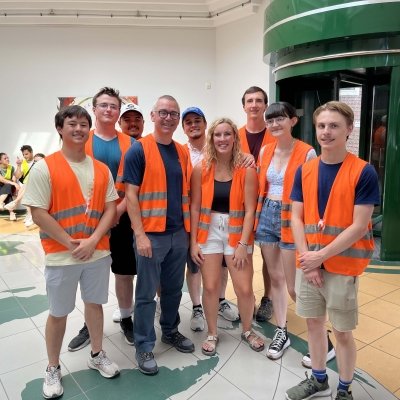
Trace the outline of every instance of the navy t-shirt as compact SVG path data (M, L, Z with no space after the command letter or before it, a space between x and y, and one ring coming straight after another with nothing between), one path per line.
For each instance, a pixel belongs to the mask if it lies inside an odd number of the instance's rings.
M182 182L183 178L182 173L182 169L174 142L168 145L157 143L163 162L166 173L167 187L167 216L165 233L172 233L177 231L183 227L182 196ZM139 141L135 141L125 155L124 176L123 181L137 186L141 186L143 179L146 163L143 147Z
M355 189L355 205L378 205L380 202L378 179L377 173L372 165L367 164L362 171L358 182ZM320 218L323 218L331 189L337 174L342 164L327 164L320 160L319 162L318 185L318 208ZM293 201L303 202L302 177L302 166L300 166L296 172L293 186L290 198Z

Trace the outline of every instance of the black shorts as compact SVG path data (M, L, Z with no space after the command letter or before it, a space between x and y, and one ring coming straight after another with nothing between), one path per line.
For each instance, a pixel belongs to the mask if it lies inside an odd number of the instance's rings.
M121 217L118 225L111 229L110 244L111 257L112 259L111 269L114 274L125 275L136 275L136 260L133 245L133 231L131 227L131 222L126 211Z

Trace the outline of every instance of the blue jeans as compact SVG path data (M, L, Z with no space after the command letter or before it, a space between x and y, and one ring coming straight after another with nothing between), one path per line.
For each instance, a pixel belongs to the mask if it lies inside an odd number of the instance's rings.
M137 280L135 294L134 329L135 348L139 352L151 352L154 347L156 338L154 322L156 303L154 299L159 285L161 289L160 303L161 307L160 323L163 334L168 335L177 331L180 320L178 309L180 305L189 240L187 232L183 228L175 233L157 234L147 234L152 246L152 258L138 256L135 239L134 245L136 256Z

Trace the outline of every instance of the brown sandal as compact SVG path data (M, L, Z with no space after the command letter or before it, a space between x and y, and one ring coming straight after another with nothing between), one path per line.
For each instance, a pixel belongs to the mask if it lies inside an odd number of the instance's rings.
M264 350L265 346L264 342L263 340L261 345L258 345L258 342L263 339L254 332L255 331L250 330L245 332L244 331L241 335L242 339L243 340L248 343L251 349L257 352Z

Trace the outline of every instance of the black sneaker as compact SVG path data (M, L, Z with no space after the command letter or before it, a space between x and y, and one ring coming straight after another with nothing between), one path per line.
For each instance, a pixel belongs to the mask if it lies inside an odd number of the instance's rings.
M88 345L90 342L90 338L88 329L85 322L83 327L79 332L77 336L74 337L70 342L68 346L68 351L69 351L73 352L81 349Z
M285 327L283 328L277 327L272 341L268 348L267 353L267 357L274 360L281 358L283 354L285 349L290 346L290 339L287 334L287 328Z
M133 325L132 317L128 317L126 318L121 319L120 324L121 329L125 337L125 339L126 343L130 345L134 345Z
M178 331L175 332L168 336L163 334L161 338L162 342L173 346L174 347L179 351L185 353L189 353L194 352L195 347L192 341L184 336Z
M259 307L256 314L256 321L259 322L263 322L267 321L272 318L273 311L273 307L272 302L268 297L262 297Z
M327 333L328 346L328 350L327 355L326 362L328 362L335 358L336 356L335 349L330 339L329 334L332 331L328 330ZM310 353L307 353L302 359L302 365L306 368L312 368L311 363Z

